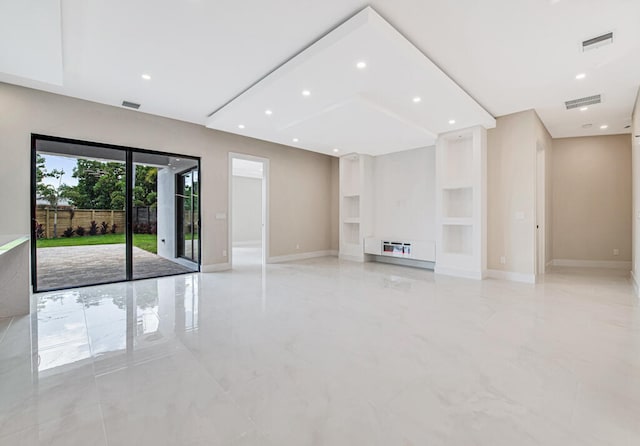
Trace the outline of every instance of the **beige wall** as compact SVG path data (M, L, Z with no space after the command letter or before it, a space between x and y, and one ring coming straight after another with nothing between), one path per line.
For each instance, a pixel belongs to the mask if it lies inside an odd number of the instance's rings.
M537 116L533 110L530 110L497 118L496 128L487 131L487 187L488 191L487 206L488 226L487 237L487 266L489 270L498 270L529 275L534 275L534 255L535 167L536 133L535 124ZM505 256L505 264L500 263L500 256ZM520 214L523 218L517 219Z
M550 134L536 113L534 115L534 127L536 143L536 150L544 150L544 158L545 162L544 169L544 204L544 225L539 232L540 236L544 237L545 241L545 256L544 263L545 265L552 261L553 257L553 245L552 241L553 225L553 208L552 204L553 190L553 177L552 173L553 165L553 141Z
M553 253L555 259L611 261L631 261L631 236L632 189L631 180L631 145L628 135L554 139L553 154ZM619 249L619 256L614 256L613 249Z
M632 264L632 275L637 293L640 297L640 195L640 89L639 89L633 111L631 143L632 145Z
M104 105L0 83L0 152L3 161L0 165L0 208L13 209L14 218L0 220L0 233L30 233L30 136L34 133L198 156L202 157L202 261L204 266L227 263L228 259L222 255L228 247L227 219L215 219L216 213L228 213L228 151L270 158L270 256L277 256L332 249L334 231L337 232L337 221L332 212L332 190L336 188L332 157L213 130L197 125Z

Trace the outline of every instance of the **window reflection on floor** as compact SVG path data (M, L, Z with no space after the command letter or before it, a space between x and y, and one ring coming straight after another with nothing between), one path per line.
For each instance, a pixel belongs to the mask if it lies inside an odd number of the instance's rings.
M161 355L164 347L183 332L198 329L199 276L194 274L163 279L84 288L81 293L77 290L68 290L39 294L35 297L37 301L37 318L34 322L37 338L34 347L35 370L42 372L64 366L80 366L94 361L107 370L125 364L130 353L148 349L150 355Z

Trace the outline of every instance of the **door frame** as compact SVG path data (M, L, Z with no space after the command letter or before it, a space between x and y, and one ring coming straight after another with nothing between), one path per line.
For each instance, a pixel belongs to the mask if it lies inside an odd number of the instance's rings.
M269 182L270 159L237 152L229 152L228 159L228 216L227 220L228 224L228 242L227 251L229 266L233 268L233 222L232 218L233 210L233 159L240 159L257 162L263 163L262 188L262 229L261 233L262 237L261 244L262 252L261 256L263 266L268 263L269 255Z
M536 277L544 275L546 271L546 196L546 160L547 152L545 147L539 140L536 144L535 163L535 180L534 184L535 196L535 202L534 239L535 243L534 248L534 254L535 262L534 269Z
M29 233L31 253L30 265L32 292L44 292L98 285L148 279L146 278L134 279L132 270L133 264L133 216L131 211L133 207L133 194L132 186L134 181L132 167L134 153L142 153L191 159L197 162L199 181L202 182L201 158L196 156L110 144L39 134L31 132L31 147L30 186L31 190L30 203L30 216ZM126 277L122 280L55 288L43 290L38 290L37 283L37 249L34 228L36 220L37 185L36 180L36 155L38 151L36 146L38 141L49 141L80 145L91 147L119 150L124 152L126 158L125 165L125 193L126 197L125 210L125 257ZM202 268L201 261L202 256L201 251L202 225L199 224L199 253L196 272L200 272ZM163 277L184 274L188 273L170 273L153 277ZM199 203L201 215L201 186L199 192L200 199Z
M183 170L174 174L173 178L174 182L175 208L175 233L174 235L176 239L175 256L178 258L200 265L201 261L201 206L200 195L201 191L200 174L200 166L198 163L198 166ZM198 171L198 217L197 221L198 233L198 252L197 261L180 254L179 242L184 243L184 233L180 234L179 227L181 225L180 220L183 215L184 210L178 206L179 200L177 188L178 182L182 175L188 172Z

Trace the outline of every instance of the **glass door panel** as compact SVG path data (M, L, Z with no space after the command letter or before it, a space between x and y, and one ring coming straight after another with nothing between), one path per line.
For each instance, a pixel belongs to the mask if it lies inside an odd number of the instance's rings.
M192 262L199 262L199 181L197 166L176 175L176 201L179 212L178 217L178 225L176 233L178 240L177 256Z
M34 291L42 291L126 280L126 151L58 141L37 140L35 144L35 164L34 169L35 191L34 228L35 260Z
M135 152L132 157L133 172L132 177L132 235L133 245L132 249L133 279L155 277L197 271L199 266L191 262L185 262L177 252L182 245L176 236L176 223L180 225L176 216L180 214L177 208L175 176L178 170L195 164L197 167L197 161L167 155Z

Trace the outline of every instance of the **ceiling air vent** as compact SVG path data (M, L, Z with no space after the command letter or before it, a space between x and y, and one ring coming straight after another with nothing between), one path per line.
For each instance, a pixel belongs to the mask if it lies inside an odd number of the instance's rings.
M595 96L590 96L572 100L565 102L566 109L569 110L590 105L601 103L601 95L593 95Z
M122 104L122 106L138 110L140 106L140 104L128 101L123 101Z
M582 42L582 48L583 52L601 47L613 43L613 31L596 37L594 37L586 40Z

